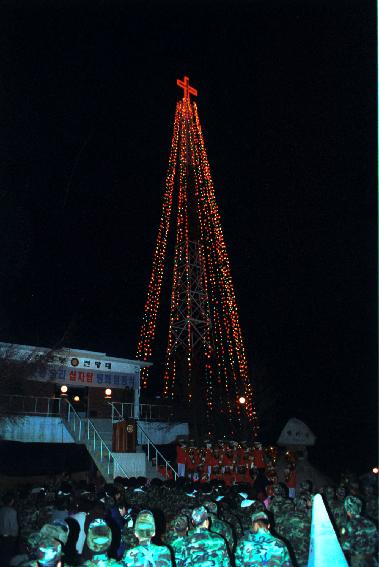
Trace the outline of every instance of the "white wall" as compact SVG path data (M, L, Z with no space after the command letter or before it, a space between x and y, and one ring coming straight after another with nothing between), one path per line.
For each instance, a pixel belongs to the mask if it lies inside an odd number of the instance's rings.
M64 425L60 417L24 416L13 422L0 420L0 438L10 441L46 443L74 443L74 441Z
M6 421L0 421L0 438L11 441L29 442L64 443L73 443L74 441L62 422L61 417L23 416L14 423ZM158 445L171 443L183 436L188 436L189 430L187 423L178 423L156 422L139 421L139 424L154 444ZM137 444L147 444L140 431L137 429ZM111 436L111 422L107 423ZM105 439L107 441L111 444L111 440Z
M145 453L111 453L124 468L128 476L131 477L146 476L146 457ZM118 467L115 461L114 476L115 479L118 476L124 476L124 474Z
M153 443L158 445L171 443L175 441L180 437L189 435L188 423L178 423L156 422L139 421L138 423L148 436ZM141 432L137 428L137 443L142 445L146 443Z

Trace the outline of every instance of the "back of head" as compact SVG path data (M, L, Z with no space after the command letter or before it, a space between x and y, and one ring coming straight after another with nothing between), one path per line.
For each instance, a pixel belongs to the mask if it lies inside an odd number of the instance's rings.
M135 534L139 540L144 540L151 539L155 534L155 522L154 517L151 511L147 510L142 510L137 516L135 523L134 530Z
M192 521L195 527L201 526L208 518L208 513L205 507L201 506L194 509L191 516L192 517Z
M86 540L88 548L92 551L96 553L101 553L106 551L110 546L112 539L112 535L111 530L103 519L98 518L93 521L88 527L87 538Z
M267 513L263 511L259 511L254 513L251 515L251 520L252 524L258 524L259 527L267 530L269 527L269 519Z
M360 515L362 508L362 503L360 499L354 496L349 495L345 498L344 503L344 507L347 513L349 513L353 516L357 516Z
M184 515L179 515L174 518L174 519L172 523L174 530L178 533L185 533L188 527L188 520L186 516Z
M212 501L205 501L204 504L204 506L209 513L217 515L217 509L218 511L217 505L218 504Z

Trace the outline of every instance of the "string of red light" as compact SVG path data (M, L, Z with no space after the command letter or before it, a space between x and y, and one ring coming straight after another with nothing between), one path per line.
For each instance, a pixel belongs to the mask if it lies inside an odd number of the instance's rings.
M186 394L190 401L193 389L191 367L193 354L192 349L190 319L192 315L189 256L189 191L194 191L196 207L199 222L201 243L199 253L202 270L203 285L208 297L205 308L212 324L202 348L205 361L205 386L207 418L211 418L214 411L223 411L230 420L237 418L241 424L242 409L237 400L242 393L247 401L243 409L253 427L253 432L257 435L258 427L251 383L248 374L248 369L229 260L222 230L220 217L196 103L191 103L189 94L198 94L189 84L187 76L183 82L177 81L184 91L183 100L177 103L163 206L153 264L137 352L139 358L147 360L151 357L159 306L171 213L175 199L177 199L176 238L172 283L169 329L164 378L164 396L174 400L177 376L177 369L173 327L179 318L180 292L184 287L186 291L187 343L185 357L187 368ZM193 172L194 187L189 186L188 172L190 168ZM143 376L143 386L147 384L147 372ZM184 273L179 273L179 266L185 265Z

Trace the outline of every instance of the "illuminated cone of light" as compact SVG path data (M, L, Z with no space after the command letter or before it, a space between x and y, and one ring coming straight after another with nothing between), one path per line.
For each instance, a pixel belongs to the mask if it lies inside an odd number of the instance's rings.
M328 565L335 567L348 567L348 564L338 540L321 495L317 494L313 501L310 546L308 562L308 567L324 567Z

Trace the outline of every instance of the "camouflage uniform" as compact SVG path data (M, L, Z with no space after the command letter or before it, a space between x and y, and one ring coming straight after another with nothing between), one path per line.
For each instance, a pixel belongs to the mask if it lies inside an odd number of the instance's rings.
M132 527L128 528L126 524L122 531L121 537L121 541L123 542L125 546L125 550L127 550L131 549L135 547L139 544L138 538L135 536L134 531L134 527Z
M250 530L251 526L251 515L255 513L260 511L264 512L266 510L264 505L260 500L255 500L248 506L241 508L241 521L243 529L243 534L247 534ZM241 505L250 501L246 500L241 503Z
M212 532L205 528L197 527L189 533L188 540L186 546L186 554L185 565L189 567L195 566L198 567L230 567L230 562L228 554L226 542L222 537L217 534Z
M167 527L166 532L162 538L165 544L170 545L177 539L183 535L182 531L183 532L187 533L189 524L189 520L187 516L188 515L180 514L171 519L168 523Z
M234 548L234 539L233 532L231 526L222 520L217 516L217 504L214 502L204 502L204 505L208 512L208 516L210 520L210 531L214 532L222 536L226 541L229 547L229 551L233 552Z
M186 554L184 563L185 567L192 567L196 565L196 567L229 567L231 565L225 540L217 534L210 531L201 525L208 519L208 514L205 508L202 506L198 508L195 508L192 514L192 519L196 527L188 535L188 540L186 546Z
M210 530L222 536L226 541L228 545L231 552L234 550L234 544L235 546L233 531L230 525L229 525L224 521L219 518L214 514L210 513L209 515L210 519Z
M283 487L279 484L273 487L274 496L271 501L270 506L270 511L274 516L275 520L278 515L285 511L286 508L288 511L289 499L285 498L284 491Z
M139 541L139 545L125 552L122 559L122 565L128 567L172 567L171 555L169 549L165 546L159 546L151 543L151 539L155 534L155 523L153 515L149 510L143 510L137 516L134 528L135 534Z
M251 532L241 538L237 545L235 556L235 563L236 567L259 567L263 565L267 567L292 567L292 563L289 556L288 549L282 541L276 538L265 528L259 527L256 533ZM251 518L252 524L256 521L263 519L268 521L268 515L264 512L253 513Z
M172 567L171 555L169 549L165 546L159 546L154 544L149 541L125 552L120 565L128 567L144 567L147 565L153 567Z
M365 503L364 510L364 515L375 522L377 522L378 518L378 496L375 496L374 488L371 486L367 486L364 490L364 499Z
M228 510L224 510L223 513L223 519L231 529L232 530L234 542L236 542L243 534L242 524L240 518L235 514Z
M347 519L348 519L346 513L344 506L344 500L346 496L346 490L344 486L339 486L336 490L336 497L333 502L330 506L330 511L336 527L339 532L341 532L342 528L346 527Z
M293 499L285 498L281 499L279 496L280 500L280 506L275 507L274 517L274 522L275 532L281 537L286 538L287 524L294 511L294 506ZM271 507L270 508L270 512L272 512Z
M309 547L311 522L307 513L307 502L306 498L300 497L295 499L295 512L289 515L285 529L283 529L284 535L288 540L293 550L298 565L305 565L308 560Z
M91 559L84 562L83 566L88 567L122 567L122 563L117 562L115 559L108 558L106 551L107 551L111 544L112 538L111 530L110 529L103 519L96 519L89 525L86 542L88 547L94 554Z
M368 567L373 565L373 557L377 540L377 530L375 525L369 520L360 515L362 507L362 503L359 498L352 496L347 496L344 503L346 512L350 513L350 517L347 522L346 527L342 529L342 546L343 550L348 552L350 556L350 563L351 567Z
M171 543L171 547L174 553L175 560L176 564L176 567L183 567L185 563L188 538L183 536L179 536Z
M187 516L183 515L178 515L170 523L168 532L164 535L164 542L170 546L174 553L176 565L178 567L183 567L186 551L186 547L187 539L186 535L188 528L188 520Z

